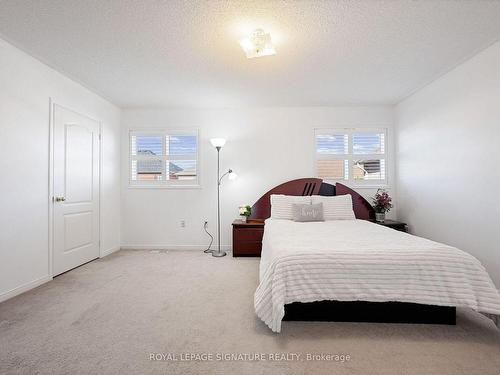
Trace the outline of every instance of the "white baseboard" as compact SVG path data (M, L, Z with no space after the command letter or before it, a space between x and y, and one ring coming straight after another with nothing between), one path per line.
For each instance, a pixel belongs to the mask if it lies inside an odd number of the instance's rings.
M167 245L169 244L161 245L142 245L138 244L136 245L122 245L120 249L127 250L186 250L201 251L206 250L207 246L197 245ZM221 245L221 250L228 251L232 249L232 246L228 245ZM211 247L212 251L217 249L217 245L212 245Z
M100 258L102 258L111 254L115 252L120 250L122 248L119 246L115 246L110 248L106 250L105 250L100 253Z
M6 300L14 297L25 292L43 284L53 279L52 276L47 275L41 278L32 281L17 287L1 294L0 295L0 302L2 302Z

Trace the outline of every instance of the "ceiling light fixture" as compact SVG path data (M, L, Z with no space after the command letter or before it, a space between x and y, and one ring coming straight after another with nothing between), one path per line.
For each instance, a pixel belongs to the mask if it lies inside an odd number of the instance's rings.
M263 30L259 28L254 31L251 35L240 40L240 44L246 54L247 58L251 58L267 56L276 54L276 50L271 40L271 35Z

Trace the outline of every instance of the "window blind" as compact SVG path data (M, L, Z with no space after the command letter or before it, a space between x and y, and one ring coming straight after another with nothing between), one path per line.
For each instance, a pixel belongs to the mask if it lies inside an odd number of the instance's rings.
M198 169L198 135L197 131L178 131L156 130L153 132L130 131L130 184L138 186L183 186L198 185L199 174Z
M387 129L364 129L350 128L348 129L315 129L315 136L316 168L316 175L324 180L333 182L338 181L348 181L354 184L365 184L369 183L377 185L381 185L387 183L387 176L386 163L387 159L386 150Z

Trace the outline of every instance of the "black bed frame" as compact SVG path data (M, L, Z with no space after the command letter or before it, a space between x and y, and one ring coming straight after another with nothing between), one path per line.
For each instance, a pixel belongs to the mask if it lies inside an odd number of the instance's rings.
M443 324L452 325L456 324L456 308L452 307L399 302L337 301L327 301L302 303L296 302L285 305L285 314L283 321L332 321L355 322L398 323L433 324ZM375 217L375 212L373 208L359 193L340 183L334 185L326 183L318 178L304 178L286 182L275 187L267 192L253 205L251 218L263 220L270 217L270 194L278 194L295 195L299 196L316 195L331 196L348 194L352 195L353 207L356 218L373 221Z
M296 302L285 305L285 315L282 321L318 321L351 322L390 323L433 324L456 325L456 307L426 305L413 303L395 302L339 301L329 301L322 301L303 303Z

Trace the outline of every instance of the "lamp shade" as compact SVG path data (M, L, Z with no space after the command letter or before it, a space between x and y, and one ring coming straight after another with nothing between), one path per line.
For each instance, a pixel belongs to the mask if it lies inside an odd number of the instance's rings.
M226 141L226 139L222 138L213 138L209 140L214 147L223 147L225 145Z
M237 179L238 175L235 172L231 171L228 176L229 180L233 180Z

